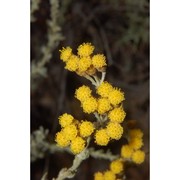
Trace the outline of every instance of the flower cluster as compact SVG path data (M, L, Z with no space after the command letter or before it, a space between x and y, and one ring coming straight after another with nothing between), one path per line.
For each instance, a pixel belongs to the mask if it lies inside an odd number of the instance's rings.
M111 140L118 140L122 137L124 130L122 124L125 118L126 114L123 108L123 101L125 100L124 93L120 88L114 87L108 82L104 81L106 72L106 57L102 54L93 54L95 47L90 43L82 43L77 49L77 54L73 54L71 47L62 48L60 51L60 59L66 64L64 68L80 75L91 81L95 88L94 92L89 86L84 85L76 89L75 94L75 98L79 100L84 113L90 114L92 113L95 115L96 121L92 122L85 120L77 121L72 115L65 113L59 117L59 123L61 126L61 131L57 132L55 140L60 147L69 147L73 154L78 154L77 158L75 162L79 165L82 160L89 156L88 146L91 139L93 137L96 144L100 146L107 146ZM124 179L123 174L126 162L132 162L136 164L140 164L144 162L145 158L145 152L141 150L143 143L143 132L139 129L129 129L127 136L128 144L123 145L117 158L110 163L109 169L104 172L98 172L94 174L94 180L107 180ZM76 170L69 168L67 171L74 173ZM98 78L99 74L101 74L101 78Z
M94 175L94 180L114 180L119 179L119 180L123 177L125 164L127 162L132 162L138 164L139 164L143 163L145 159L145 152L139 149L143 146L142 137L143 139L143 132L139 129L130 129L128 133L128 139L129 143L127 145L123 145L121 149L121 153L119 154L119 158L116 159L111 162L108 170L104 172L96 172Z
M117 159L115 160L110 163L109 170L108 170L104 172L98 172L94 174L94 180L116 180L117 176L123 172L124 168L124 164L122 160L123 159Z
M92 113L96 113L100 116L108 117L108 121L106 126L105 128L101 128L95 132L95 141L98 145L105 146L106 146L111 139L119 140L121 137L123 133L123 128L120 123L122 123L126 115L121 104L124 99L124 94L121 90L114 87L109 83L107 82L103 82L97 87L96 91L96 95L100 97L96 98L92 95L92 91L89 87L84 85L78 88L75 93L75 97L80 101L84 112L89 114Z
M100 72L104 71L107 64L106 63L106 59L104 55L102 54L100 54L92 55L95 48L91 43L82 43L77 49L77 55L73 54L72 50L70 47L62 48L62 50L60 50L60 59L66 64L65 69L66 69L70 71L75 72L80 75L82 76L87 75L92 75L96 73L96 71L100 71Z
M141 147L142 149L143 143L143 132L139 129L131 129L130 131L129 129L128 137L129 137L128 141L129 143L125 145L122 146L121 151L121 156L126 159L132 160L134 163L139 164L143 163L145 159L145 155L144 151L140 150Z
M71 151L75 154L78 154L84 150L86 142L86 138L90 136L94 131L94 124L88 121L84 121L78 122L80 121L75 120L73 116L69 114L65 113L59 117L59 124L60 124L62 128L61 131L56 134L56 138L55 140L60 147L65 147L70 146Z

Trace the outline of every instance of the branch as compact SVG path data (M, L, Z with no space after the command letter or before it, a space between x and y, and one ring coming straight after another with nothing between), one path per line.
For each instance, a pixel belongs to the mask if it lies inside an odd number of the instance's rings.
M94 148L89 148L89 155L94 158L103 159L109 160L112 161L118 158L120 156L116 155L113 155L109 149L107 152L105 152L101 149L102 150L94 150Z
M65 168L61 169L59 173L57 178L53 178L53 180L64 180L66 178L72 178L74 177L76 173L78 168L82 162L83 161L89 157L89 149L87 148L89 145L90 139L91 138L87 139L87 145L85 149L80 153L76 155L73 161L73 164L69 169Z

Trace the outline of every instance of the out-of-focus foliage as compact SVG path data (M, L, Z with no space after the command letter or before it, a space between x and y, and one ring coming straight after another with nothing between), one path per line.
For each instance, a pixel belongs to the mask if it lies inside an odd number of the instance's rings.
M56 146L55 143L50 143L47 138L49 130L45 129L41 126L40 128L39 126L39 129L34 131L31 135L31 161L33 162L37 160L38 159L43 159L46 154L47 153L62 152L66 149L62 149Z

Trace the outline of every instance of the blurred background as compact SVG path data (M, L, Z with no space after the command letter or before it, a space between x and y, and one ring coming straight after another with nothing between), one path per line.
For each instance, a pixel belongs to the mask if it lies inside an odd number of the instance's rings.
M59 49L66 46L71 46L75 53L78 46L84 42L91 42L95 47L95 52L104 53L107 58L108 65L106 79L115 86L120 87L125 93L124 108L127 114L126 120L134 124L134 120L137 120L135 126L141 128L144 133L144 149L146 153L146 162L139 166L130 166L125 169L127 180L149 180L149 81L149 0L45 0L31 0L31 143L32 147L31 152L31 180L39 180L45 172L48 172L48 179L56 178L60 169L64 167L70 167L74 156L66 152L58 152L55 150L48 151L48 143L54 144L55 133L61 129L58 123L58 116L65 112L70 113L78 119L89 119L93 117L83 113L79 103L74 97L75 89L83 84L91 85L86 79L64 69L64 63L59 60ZM93 174L97 171L103 171L107 169L109 165L109 161L90 158L82 163L77 174L73 179L76 180L93 180ZM104 150L111 149L112 153L119 154L121 145L120 142L113 142L107 147L103 148ZM99 150L99 147L92 143L91 145Z

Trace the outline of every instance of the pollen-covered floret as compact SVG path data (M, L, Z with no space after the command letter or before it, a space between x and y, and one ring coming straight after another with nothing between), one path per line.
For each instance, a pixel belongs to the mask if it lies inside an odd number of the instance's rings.
M104 55L102 54L96 54L98 55L94 55L92 58L92 63L94 67L98 69L103 67L107 65L106 63L106 59Z
M108 99L106 98L99 98L98 101L98 109L97 110L99 114L103 114L110 110L111 109L111 105Z
M62 50L58 50L60 51L60 59L65 62L67 62L70 57L72 54L72 49L69 47L64 48L63 46Z
M80 125L79 127L80 133L80 134L82 137L86 137L90 136L93 132L94 131L94 127L93 123L87 121L83 121Z
M98 94L103 97L108 97L110 92L114 89L113 88L111 84L107 82L102 82L98 88L97 89L97 94Z
M132 148L136 150L141 148L143 145L143 143L142 138L132 138L131 140L130 138L129 144Z
M123 133L123 129L121 125L117 123L113 122L112 122L108 123L108 124L106 128L108 136L109 136L113 139L119 140L121 137Z
M84 150L85 146L85 140L80 137L77 137L71 141L71 143L70 147L71 151L75 154L78 154Z
M63 115L59 116L58 120L59 118L59 124L63 127L65 127L69 125L73 122L73 118L74 119L72 115L65 113Z
M111 138L107 135L106 130L107 129L99 129L101 130L97 130L95 136L95 140L96 144L103 146L106 146L108 143L110 139Z
M114 88L111 92L110 92L108 97L111 104L113 105L117 105L122 102L125 98L124 97L124 93L123 92L119 90Z
M87 70L91 65L92 61L91 63L91 59L88 55L88 57L83 57L79 59L78 66L78 71L83 72L87 71Z
M143 133L142 130L138 129L132 129L130 130L129 131L129 137L132 138L142 138L143 137Z
M144 151L139 150L135 151L132 155L132 161L136 163L136 164L140 164L144 162L145 158L145 154Z
M110 120L115 122L122 123L126 115L126 114L122 107L117 107L119 108L115 108L109 112L108 116Z
M106 171L104 174L104 180L116 180L116 175L111 171Z
M64 130L62 130L65 135L66 135L67 139L72 140L75 138L76 138L78 132L77 129L76 125L72 124L69 125L64 128L62 129Z
M80 57L84 56L87 57L85 56L89 56L93 53L94 49L94 46L90 43L84 43L80 45L77 50L78 50L78 54Z
M129 158L127 159L131 158L133 151L133 149L128 145L123 145L121 149L121 156L124 158Z
M97 101L94 97L90 97L88 98L84 101L82 103L82 107L84 112L89 114L94 112L95 111L96 111L98 104L97 106Z
M94 180L104 180L104 178L103 173L99 172L96 172L94 175Z
M75 95L75 96L79 101L83 102L84 101L91 96L91 92L92 92L90 88L87 86L84 85L80 87L76 90Z
M77 56L73 55L71 55L69 59L66 63L65 69L66 69L73 72L77 70L78 68L79 58Z
M59 131L61 132L56 133L55 141L57 142L57 146L58 145L61 147L66 147L70 144L70 140L68 139L67 138L66 133L65 135L63 131Z
M110 169L114 174L118 174L122 172L123 170L123 162L119 159L112 161L110 165Z

